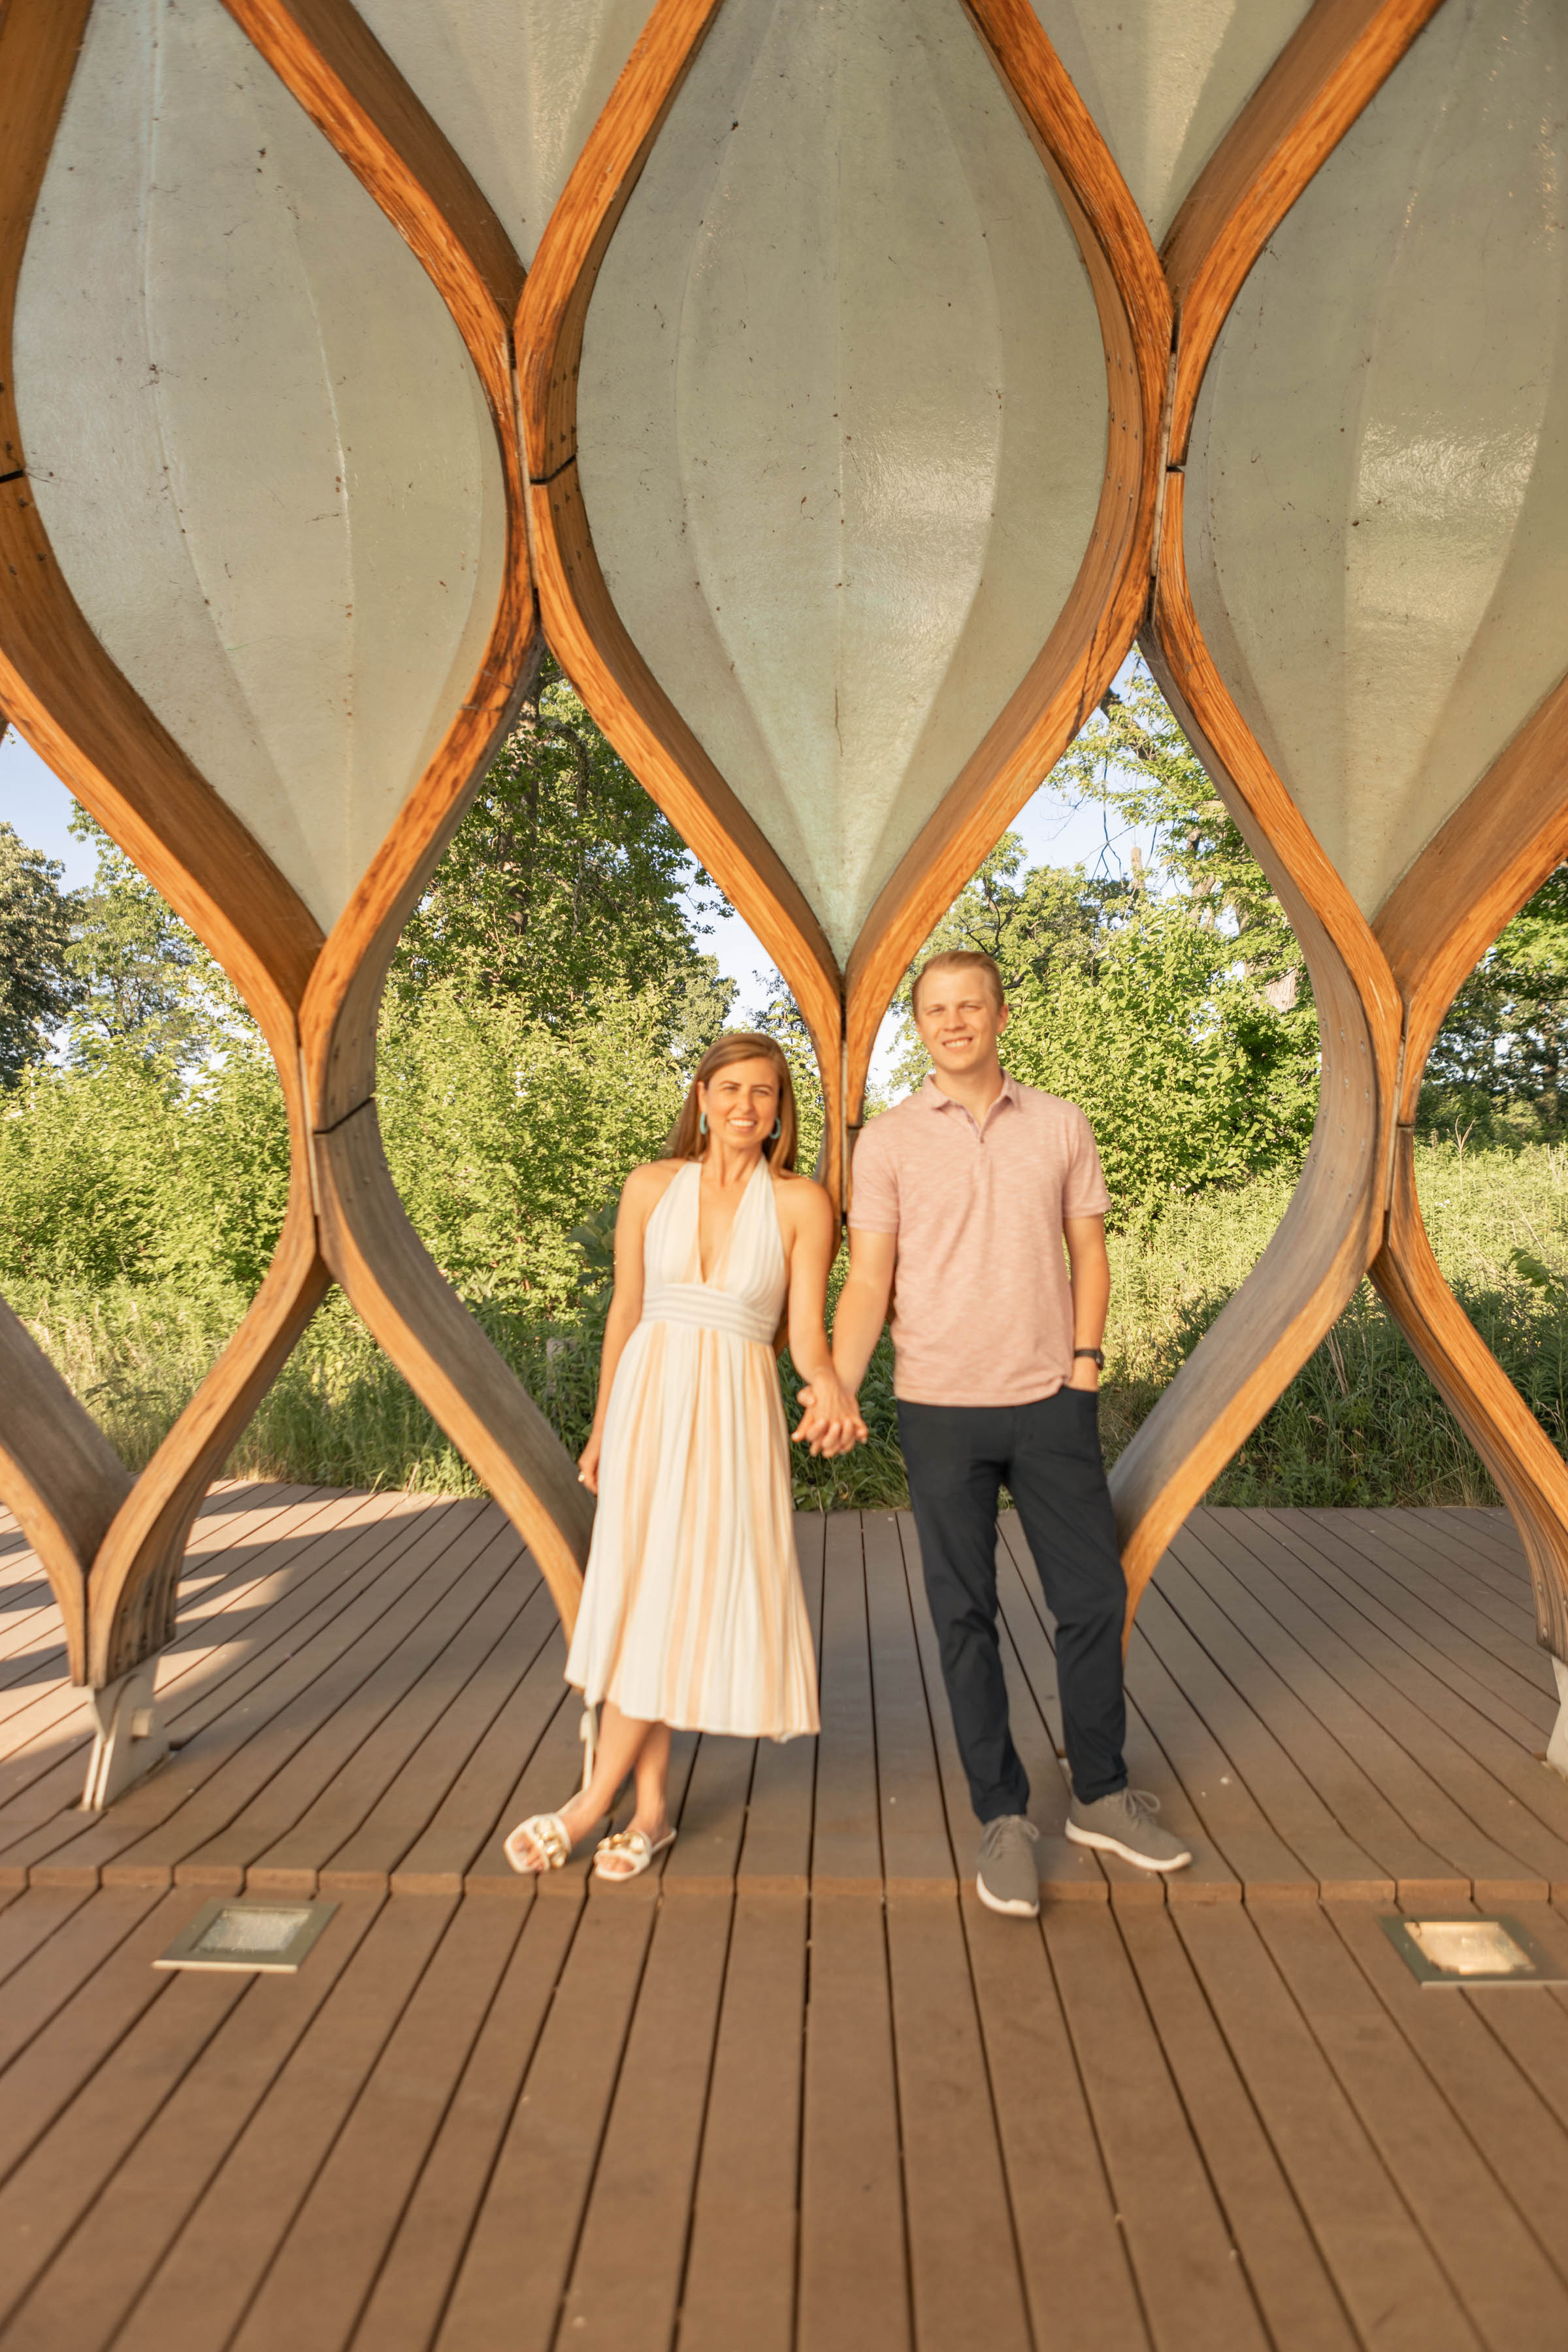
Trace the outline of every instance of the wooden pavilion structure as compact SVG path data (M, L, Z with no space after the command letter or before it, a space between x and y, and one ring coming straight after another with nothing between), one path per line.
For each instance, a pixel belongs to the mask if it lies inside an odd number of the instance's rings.
M0 42L0 705L214 950L275 1051L295 1141L290 1207L274 1263L241 1328L152 1463L133 1480L14 1318L0 1326L0 1486L45 1562L104 1734L91 1795L100 1802L161 1753L152 1682L199 1498L331 1280L342 1286L532 1547L569 1620L587 1538L586 1505L559 1444L419 1247L387 1176L373 1097L375 1011L390 948L548 642L599 722L775 956L811 1025L828 1108L828 1177L843 1189L876 1026L910 955L1140 643L1299 930L1322 1018L1322 1106L1303 1180L1277 1240L1117 1467L1117 1503L1134 1597L1181 1521L1370 1272L1507 1496L1531 1560L1542 1641L1568 1675L1568 1474L1439 1277L1413 1190L1411 1128L1425 1058L1454 990L1568 841L1562 423L1561 14L1530 0L6 0Z
M0 1307L0 1497L11 1512L16 1638L0 1651L1 2227L6 2345L658 2345L1560 2346L1568 2331L1561 2229L1568 2055L1558 1994L1423 1996L1397 1975L1367 1903L1505 1904L1568 1952L1568 1471L1441 1279L1415 1195L1412 1123L1427 1052L1461 981L1568 848L1568 250L1562 221L1568 18L1552 0L0 0L0 707L214 951L268 1037L289 1112L293 1180L278 1254L239 1330L148 1466L132 1477L16 1317ZM1000 1940L963 1895L970 1864L903 1530L886 1518L816 1531L826 1721L819 1759L694 1750L676 1857L622 1906L519 1888L493 1852L507 1804L554 1796L567 1759L557 1669L585 1557L589 1507L552 1432L417 1243L380 1149L373 1048L387 958L549 645L599 724L778 961L812 1031L842 1200L876 1028L910 956L1091 712L1138 643L1300 937L1321 1019L1321 1104L1305 1174L1276 1240L1116 1466L1143 1776L1196 1832L1204 1860L1164 1897L1051 1847L1044 1935ZM1490 1469L1512 1515L1194 1516L1206 1489L1369 1274ZM236 1438L334 1281L473 1465L492 1506L215 1488ZM331 1895L342 1912L292 1988L155 1977L147 1965L199 1885ZM1008 1634L1037 1791L1054 1787L1048 1622L1009 1571Z

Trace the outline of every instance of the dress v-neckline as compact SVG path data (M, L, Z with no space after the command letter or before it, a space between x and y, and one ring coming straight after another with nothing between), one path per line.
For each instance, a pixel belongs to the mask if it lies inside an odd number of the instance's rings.
M702 1161L691 1162L696 1173L695 1227L694 1243L700 1287L718 1287L730 1262L737 1228L759 1174L767 1170L765 1154L747 1180L737 1202L718 1259L711 1275L703 1273L701 1255L701 1198Z

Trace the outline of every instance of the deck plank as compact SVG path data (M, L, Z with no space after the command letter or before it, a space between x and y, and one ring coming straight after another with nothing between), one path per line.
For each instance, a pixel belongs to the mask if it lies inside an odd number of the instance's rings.
M806 1950L805 1895L751 1890L743 1882L737 1894L692 2215L678 2340L679 2352L790 2352L794 2342Z
M1502 2190L1324 1916L1316 1910L1263 1916L1259 1929L1337 2078L1422 2228L1482 2340L1498 2352L1558 2352L1568 2338L1568 2291Z
M730 1892L716 1887L660 1906L564 2305L563 2340L615 2347L616 2352L663 2352L673 2337L681 2284L688 2222L706 2111L710 2065L728 1957L731 1908ZM629 1887L595 1893L595 1903L637 1900Z
M466 2064L353 2339L356 2352L426 2352L434 2342L461 2261L578 1925L578 1904L526 1905L507 1970Z
M1356 2337L1322 2259L1214 2017L1173 1922L1159 1914L1135 1913L1121 1923L1123 1941L1187 2114L1201 2145L1253 2292L1273 2339L1296 2352L1356 2352Z
M546 2021L480 2204L437 2340L443 2352L491 2352L503 2342L510 2352L546 2352L553 2338L637 1995L656 1913L655 1902L628 1888L610 1891L632 1899L587 1898Z
M7 2352L104 2352L228 2155L367 1931L378 1904L363 1896L347 1899L311 1958L311 1968L298 1979L272 1978L254 1982L173 2092L140 2142L122 2161L71 2240L59 2251L5 2333Z
M796 1539L822 1673L824 1738L783 1743L678 1735L669 1796L680 1836L654 1873L623 1888L593 1885L586 1851L541 1882L510 1872L500 1839L521 1811L556 1805L580 1777L579 1714L549 1599L510 1529L486 1503L231 1486L200 1519L161 1688L195 1741L100 1820L79 1815L80 1702L47 1664L58 1633L26 1547L0 1548L0 1678L22 1738L0 1817L0 2334L5 2352L411 2352L599 2341L688 2352L1184 2352L1270 2344L1276 2352L1525 2352L1568 2338L1568 1997L1560 1990L1423 1993L1405 1973L1367 1898L1461 1910L1474 1887L1567 1960L1568 1797L1535 1760L1548 1704L1521 1554L1496 1514L1195 1512L1148 1595L1129 1654L1129 1768L1198 1843L1198 1866L1168 1886L1067 1845L1052 1626L1016 1521L997 1530L1003 1664L1042 1839L1042 1921L997 1920L973 1894L973 1825L908 1514L802 1516ZM279 1894L326 1888L343 1906L297 1979L166 1978L150 1965L202 1896L182 1869Z
M1150 2341L1127 2253L1127 2244L1040 1931L985 1911L971 1886L964 1888L963 1912L971 1970L984 2036L1026 2292L1038 2352L1140 2352Z
M516 1943L523 1915L515 1909L480 1904L458 1907L371 2072L341 2133L300 2206L233 2342L236 2352L272 2352L284 2344L293 2352L341 2352L354 2329Z
M947 2347L949 2352L1029 2352L1030 2336L1014 2226L955 1889L914 1893L889 1888L887 1914L911 2287L917 2343Z
M229 2344L406 2005L453 1913L450 1901L384 1903L228 2153L154 2272L116 2343L116 2352L218 2352ZM335 1919L324 1932L323 1946L338 1928Z
M1205 2167L1142 2000L1112 1910L1090 1906L1067 1906L1043 1915L1047 1947L1154 2343L1161 2352L1264 2352L1267 2336ZM1236 1916L1237 1906L1194 1906L1192 1916Z
M813 1895L809 1990L805 2035L797 2336L798 2352L912 2352L894 2054L882 1896L844 1888L840 1882Z
M1474 2352L1477 2337L1451 2286L1273 1962L1265 1927L1316 1916L1315 1907L1292 1904L1173 1914L1226 2042L1359 2336L1384 2352Z

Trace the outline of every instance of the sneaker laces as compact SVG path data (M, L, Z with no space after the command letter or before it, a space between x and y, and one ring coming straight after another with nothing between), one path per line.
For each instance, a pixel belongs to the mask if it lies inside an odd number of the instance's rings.
M982 1839L982 1856L994 1853L1007 1832L1020 1833L1032 1843L1038 1843L1041 1832L1026 1816L999 1816L984 1824Z
M1152 1817L1160 1814L1161 1800L1152 1792L1128 1787L1121 1792L1125 1800L1129 1814L1135 1819L1145 1815Z

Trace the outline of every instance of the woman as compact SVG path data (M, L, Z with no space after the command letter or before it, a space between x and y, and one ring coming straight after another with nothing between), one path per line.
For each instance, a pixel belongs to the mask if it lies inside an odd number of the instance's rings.
M721 1036L702 1059L662 1160L632 1171L622 1194L616 1229L614 1295L605 1336L595 1415L578 1475L600 1499L566 1677L603 1716L582 1790L556 1813L530 1816L506 1840L508 1860L522 1874L555 1869L608 1810L626 1772L635 1772L636 1807L629 1826L598 1843L595 1874L612 1879L637 1876L674 1838L665 1804L671 1727L779 1739L818 1729L814 1654L796 1561L785 1423L773 1355L786 1303L788 1345L814 1401L795 1434L826 1454L846 1451L867 1433L834 1371L823 1323L827 1274L839 1240L837 1213L825 1189L795 1172L796 1115L787 1061L772 1038L743 1033Z

